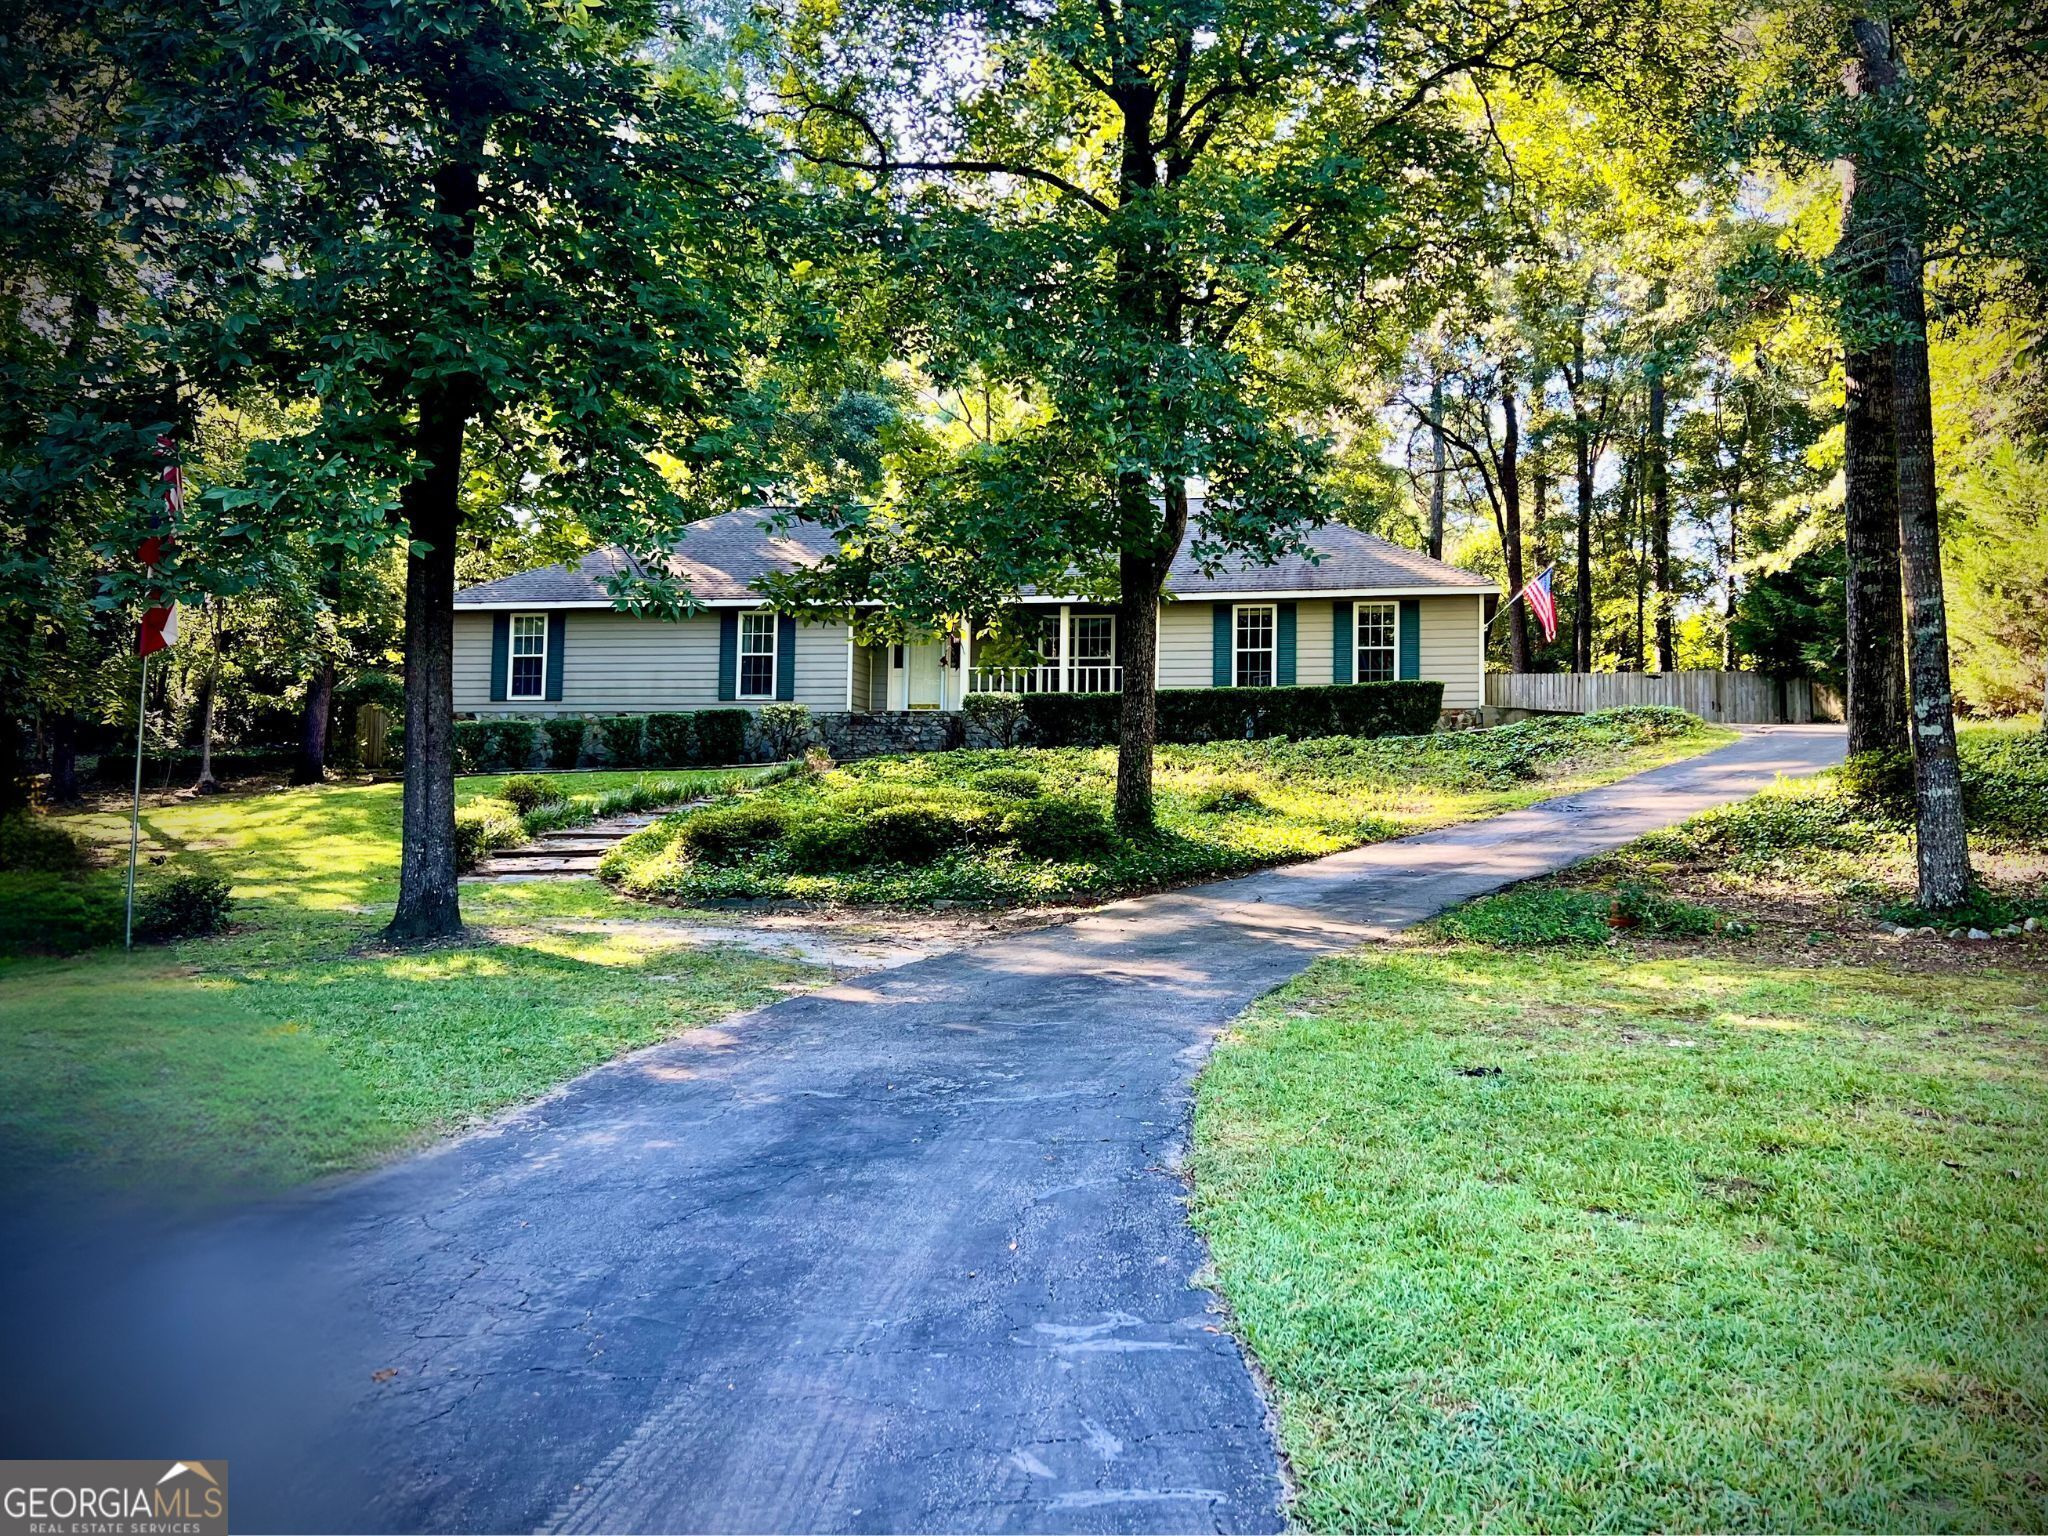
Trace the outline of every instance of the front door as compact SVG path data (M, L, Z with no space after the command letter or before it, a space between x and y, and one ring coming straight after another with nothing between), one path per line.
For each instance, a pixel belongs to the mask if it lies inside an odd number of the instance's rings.
M942 706L941 689L940 642L924 642L905 645L906 663L907 707L911 709L938 709Z

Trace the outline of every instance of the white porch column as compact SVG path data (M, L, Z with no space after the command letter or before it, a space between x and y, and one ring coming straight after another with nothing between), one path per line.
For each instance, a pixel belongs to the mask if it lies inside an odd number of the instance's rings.
M1071 607L1063 603L1060 608L1060 692L1065 693L1072 692L1072 664Z
M962 637L960 679L959 685L960 697L957 705L963 705L969 691L972 665L972 620L962 619Z

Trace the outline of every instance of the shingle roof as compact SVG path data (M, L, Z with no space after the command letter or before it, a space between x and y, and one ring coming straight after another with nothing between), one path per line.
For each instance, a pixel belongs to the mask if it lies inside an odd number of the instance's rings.
M1228 564L1213 576L1204 575L1185 545L1171 568L1166 590L1182 599L1250 593L1440 589L1494 591L1494 581L1358 530L1335 524L1310 532L1307 540L1317 559L1291 555L1270 565ZM835 547L830 534L814 524L798 522L771 528L772 510L757 508L732 512L691 525L670 558L670 570L699 601L739 601L755 596L754 583L769 572L812 566L827 558ZM625 552L610 548L591 553L575 566L555 565L512 575L458 591L456 606L587 604L609 602L606 580L632 564Z

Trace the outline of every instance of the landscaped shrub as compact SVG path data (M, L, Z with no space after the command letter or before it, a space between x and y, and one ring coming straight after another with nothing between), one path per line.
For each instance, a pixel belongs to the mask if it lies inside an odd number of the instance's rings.
M684 767L692 763L694 747L693 716L688 713L661 713L646 716L643 753L645 764L654 767Z
M809 817L791 827L784 844L786 858L791 868L805 873L827 873L857 868L868 861L869 847L865 821L850 815L828 812Z
M456 852L458 867L465 871L475 869L490 852L518 846L527 840L527 834L517 810L510 802L500 799L481 799L458 807L455 814Z
M676 840L694 857L708 863L724 863L754 854L783 837L791 820L784 807L774 801L752 800L729 806L704 809L685 819Z
M567 799L564 789L557 781L537 774L520 774L507 779L500 789L499 796L510 804L523 815L542 805L561 802Z
M698 747L697 761L708 766L720 766L741 763L744 758L749 712L739 709L714 709L699 712L696 716Z
M46 953L67 954L117 941L121 938L125 895L123 882L110 873L71 877L47 871L0 871L0 954Z
M794 703L777 703L764 706L757 714L761 737L772 761L781 761L795 757L809 741L811 733L811 714L807 706Z
M618 715L600 718L596 723L598 739L611 766L622 768L640 767L644 762L644 733L645 717L636 715Z
M1113 838L1113 828L1103 811L1085 802L1062 798L1041 798L1027 802L1005 813L1000 824L1000 835L1030 857L1055 861L1079 859L1101 851Z
M1504 949L1607 943L1618 928L1669 936L1702 936L1731 930L1723 915L1707 907L1673 898L1635 883L1624 883L1611 893L1599 890L1537 886L1512 889L1458 906L1437 920L1438 929L1453 939Z
M967 696L962 705L963 719L971 738L978 737L986 740L970 740L970 745L988 745L1004 749L1014 748L1022 743L1030 721L1023 695L1008 693L975 693Z
M1032 799L1043 793L1044 783L1041 775L1029 770L997 767L984 770L972 776L969 782L972 788L984 794L1017 799Z
M1158 692L1158 740L1167 743L1345 736L1421 735L1433 729L1441 712L1443 684L1433 681L1407 681L1310 687L1163 689ZM1096 746L1112 744L1117 738L1120 702L1116 694L1033 694L1022 698L1033 744L1048 746Z
M23 810L0 815L0 870L27 871L66 874L84 870L89 862L85 846L65 828L45 816Z
M549 717L543 722L548 766L560 770L574 769L580 765L586 731L586 722L581 716Z
M229 881L220 876L198 872L180 872L153 881L137 889L135 913L136 936L156 943L214 934L224 927L233 903Z
M529 767L534 761L539 738L539 724L529 719L457 721L453 727L457 770L462 773L515 772Z
M988 828L991 818L977 807L945 804L941 802L908 801L876 810L867 817L869 856L873 862L913 864L925 862L951 849L967 844Z

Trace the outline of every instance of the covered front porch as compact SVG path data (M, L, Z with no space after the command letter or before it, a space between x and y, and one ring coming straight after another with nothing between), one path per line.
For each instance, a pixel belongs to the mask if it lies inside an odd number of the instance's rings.
M1004 624L976 632L964 625L949 635L914 638L882 646L854 646L849 689L851 707L876 712L959 710L968 695L976 693L1096 693L1121 691L1122 670L1116 614L1103 605L1069 604L1019 605Z

